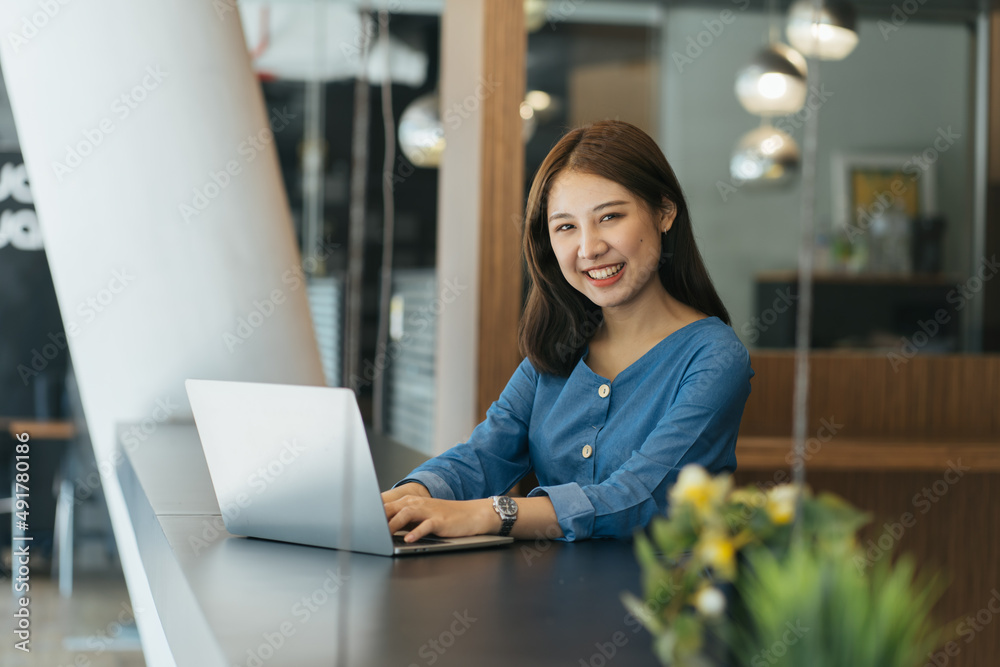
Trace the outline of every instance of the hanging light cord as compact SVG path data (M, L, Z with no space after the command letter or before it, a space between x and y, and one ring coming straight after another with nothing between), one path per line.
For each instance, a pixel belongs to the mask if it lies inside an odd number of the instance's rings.
M319 245L323 237L325 225L324 165L325 161L325 122L326 112L324 71L326 56L326 22L322 20L321 5L314 4L314 14L313 75L305 82L305 119L301 158L303 174L302 181L303 211L302 233L303 263L311 280L315 276L325 274L325 265L317 259Z
M347 304L345 319L344 380L347 387L356 380L359 363L362 316L362 291L364 236L366 205L370 105L369 100L368 65L370 25L371 18L367 0L362 0L359 8L361 33L360 38L360 60L357 77L355 81L352 138L351 188L350 192L348 273L346 282ZM347 472L342 493L341 527L338 560L340 573L346 581L350 581L351 506L353 495L353 460L351 447L345 447L343 469ZM341 585L338 590L337 649L336 665L348 667L349 613L349 585Z
M369 42L368 23L370 19L367 0L363 0L359 10L361 19L360 50L360 62L354 88L354 101L352 139L352 162L350 178L349 240L346 311L345 315L344 386L354 386L358 377L362 315L362 289L368 155L369 113L369 85L367 77Z
M389 34L389 11L383 8L379 13L379 25L378 42L384 52L385 69L381 87L382 114L385 140L382 187L383 199L383 249L380 282L379 317L376 347L376 355L385 354L385 365L380 371L377 366L373 387L373 428L375 433L381 435L385 428L385 373L390 362L387 351L392 277L394 227L394 193L393 166L396 152L395 137L395 127L392 108L392 86Z
M800 205L800 238L798 264L798 305L796 321L796 337L795 370L793 390L793 462L792 479L798 490L795 532L801 536L802 490L806 482L805 459L805 446L808 412L812 306L812 280L815 227L815 188L817 157L819 110L817 106L806 119L803 149L802 170L802 195ZM815 90L820 84L820 75L818 61L813 57L807 67L807 90ZM814 7L819 10L820 0L813 0Z
M780 37L780 30L778 26L778 12L776 0L769 0L768 5L768 45L773 44L779 41Z

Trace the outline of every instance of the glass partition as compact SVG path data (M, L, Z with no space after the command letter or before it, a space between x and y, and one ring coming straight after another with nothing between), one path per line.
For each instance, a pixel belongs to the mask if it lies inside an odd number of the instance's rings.
M413 154L407 122L434 96L438 83L441 3L367 3L333 1L309 3L241 3L241 14L254 67L261 81L303 259L299 274L288 278L305 283L328 384L355 388L366 422L417 448L427 449L432 432L434 316L418 317L429 280L433 285L436 246L437 168L425 154ZM380 292L385 260L391 267L388 298ZM398 306L394 327L390 327L390 302ZM368 77L364 87L356 82L360 72ZM385 4L392 10L380 18L378 10ZM391 82L386 91L382 84L387 71ZM387 241L393 252L384 256ZM352 267L356 272L352 297Z
M792 348L794 341L802 186L800 164L806 120L819 113L815 197L813 348L862 349L902 355L931 352L979 352L976 300L982 287L983 257L974 257L975 53L975 7L923 8L917 14L894 17L892 2L860 8L857 47L842 60L815 61L821 83L807 91L801 111L765 120L742 107L735 89L738 75L773 38L787 43L785 4L750 2L549 3L544 19L529 36L528 89L543 105L530 109L534 122L526 152L528 182L547 151L568 127L603 118L630 120L657 138L685 190L698 244L739 336L750 349ZM787 140L782 157L762 158L760 127L782 130ZM762 163L781 178L755 177Z
M974 25L958 16L912 16L903 24L888 5L882 10L867 9L859 19L857 47L840 61L809 61L819 68L820 84L809 91L801 111L769 121L800 147L809 115L819 114L815 192L816 220L812 345L816 348L857 348L890 353L975 351L967 333L980 325L969 318L976 280L969 281L981 258L971 257L973 228L974 80ZM687 194L698 241L739 337L751 348L793 348L802 178L794 169L785 182L766 183L739 169L738 141L763 123L740 105L733 88L738 74L766 44L771 26L777 23L783 40L785 16L733 6L677 6L665 18L663 60L663 146Z

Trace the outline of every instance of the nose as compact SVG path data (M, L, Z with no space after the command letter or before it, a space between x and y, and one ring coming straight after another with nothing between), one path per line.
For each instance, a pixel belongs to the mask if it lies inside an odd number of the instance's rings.
M607 244L596 229L589 229L585 228L581 228L580 243L578 254L579 258L587 260L592 260L600 256L606 252L607 248Z

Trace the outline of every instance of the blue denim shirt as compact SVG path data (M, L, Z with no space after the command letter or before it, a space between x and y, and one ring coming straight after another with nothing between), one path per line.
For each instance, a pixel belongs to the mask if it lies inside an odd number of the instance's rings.
M753 372L747 350L730 327L714 316L688 324L665 338L611 381L594 373L586 364L588 347L568 378L538 373L526 357L468 440L417 467L403 482L420 481L435 498L466 500L503 494L532 468L540 484L528 496L548 495L566 541L603 537L629 537L667 507L667 493L684 464L699 463L712 474L736 470L735 444Z

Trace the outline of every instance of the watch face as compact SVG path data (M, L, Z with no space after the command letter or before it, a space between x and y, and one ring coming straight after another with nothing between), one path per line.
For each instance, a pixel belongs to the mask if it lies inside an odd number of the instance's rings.
M518 508L516 502L510 497L503 496L498 498L497 505L500 511L505 515L515 515Z

